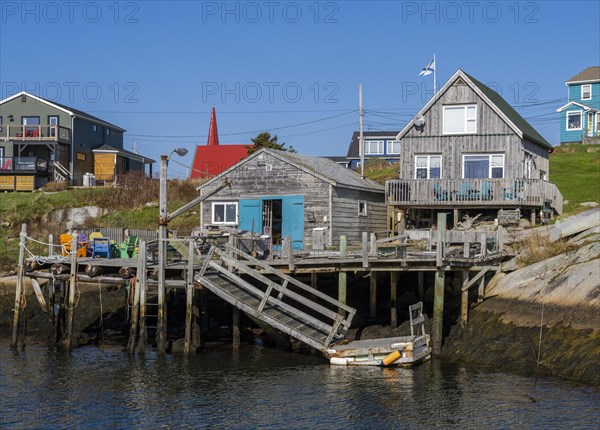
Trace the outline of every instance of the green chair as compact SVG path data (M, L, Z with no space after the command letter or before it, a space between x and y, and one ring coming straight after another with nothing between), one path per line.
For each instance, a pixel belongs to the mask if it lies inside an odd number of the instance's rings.
M116 245L121 258L125 259L137 257L138 237L136 236L128 236L126 240L120 244Z

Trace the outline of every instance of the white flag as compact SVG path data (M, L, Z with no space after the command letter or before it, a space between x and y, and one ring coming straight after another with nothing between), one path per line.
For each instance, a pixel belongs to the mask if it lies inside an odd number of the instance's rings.
M435 70L435 59L433 59L428 65L423 68L419 74L419 76L426 76L434 72Z

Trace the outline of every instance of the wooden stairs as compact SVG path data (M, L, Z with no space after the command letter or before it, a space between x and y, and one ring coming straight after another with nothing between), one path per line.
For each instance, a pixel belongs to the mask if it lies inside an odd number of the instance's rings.
M200 271L194 280L224 300L247 314L312 347L325 352L329 346L342 340L350 325L356 310L281 272L263 261L258 260L230 245L225 245L224 249L212 247Z

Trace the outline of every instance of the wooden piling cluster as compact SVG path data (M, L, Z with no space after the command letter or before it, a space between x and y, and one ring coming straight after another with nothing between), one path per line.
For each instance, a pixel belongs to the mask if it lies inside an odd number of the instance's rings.
M159 354L164 354L168 347L167 338L166 307L167 287L185 290L185 328L183 352L189 354L198 350L201 339L200 327L207 324L207 291L194 281L195 272L200 268L194 265L211 259L210 255L201 260L196 254L194 239L161 238L158 245L159 265L149 266L147 258L147 244L141 240L139 246L139 255L136 261L123 262L118 277L111 276L110 266L115 267L116 261L77 259L77 235L75 231L68 261L61 260L53 264L47 263L40 265L33 260L27 268L33 270L26 276L49 279L48 292L52 309L49 319L55 328L58 324L54 310L56 304L55 295L59 289L66 297L66 309L65 333L61 344L70 349L73 345L73 319L76 306L78 281L97 281L107 285L131 285L131 322L127 347L128 353L144 353L148 343L148 293L150 289L157 297L156 343ZM441 351L444 314L444 285L447 270L462 275L461 308L460 322L465 325L468 319L469 289L477 284L479 300L483 298L486 273L497 268L491 258L487 264L473 262L469 243L465 242L461 261L453 263L446 258L446 214L438 214L434 257L424 253L422 258L380 258L374 235L363 234L359 253L349 253L346 237L342 235L339 242L339 258L320 260L294 256L290 238L282 248L282 259L269 261L270 267L291 274L310 273L311 287L317 290L319 273L336 273L338 286L338 302L347 305L348 272L362 273L369 278L369 318L373 323L378 319L378 281L383 279L380 272L388 272L390 277L389 310L389 324L395 328L398 324L398 300L399 272L416 272L418 300L424 301L426 285L425 272L433 272L433 350L436 355ZM26 225L22 225L19 265L11 346L16 347L24 293ZM181 273L181 280L166 279L166 246L168 241L187 244L186 250L179 252L188 254L187 262L177 266ZM232 344L234 349L240 348L240 310L234 306L232 313ZM482 253L485 257L485 242L475 235ZM230 246L237 247L236 235L230 235ZM84 268L83 273L78 270L79 264ZM38 300L44 296L39 290ZM39 271L49 268L49 272Z

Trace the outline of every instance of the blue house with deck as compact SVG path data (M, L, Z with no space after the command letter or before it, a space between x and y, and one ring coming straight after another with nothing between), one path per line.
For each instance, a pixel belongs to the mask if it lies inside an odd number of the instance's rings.
M578 143L600 143L600 66L593 66L586 69L569 79L566 83L568 91L568 103L556 110L561 114L561 123L560 140L561 144Z

